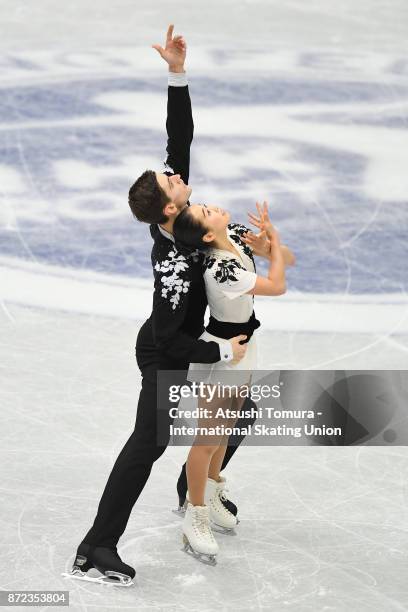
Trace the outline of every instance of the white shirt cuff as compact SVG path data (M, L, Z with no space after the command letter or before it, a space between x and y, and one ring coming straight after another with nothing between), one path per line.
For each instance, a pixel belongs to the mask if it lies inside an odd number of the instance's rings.
M171 86L179 86L179 87L188 85L188 83L187 76L185 72L179 73L169 71L168 76L168 85Z
M232 346L230 342L226 341L225 343L219 343L220 347L220 355L221 359L219 360L227 362L233 359L233 353Z

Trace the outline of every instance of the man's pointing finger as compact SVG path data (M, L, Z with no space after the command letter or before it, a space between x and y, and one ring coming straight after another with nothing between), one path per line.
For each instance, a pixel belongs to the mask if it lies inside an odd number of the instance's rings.
M171 42L172 38L173 28L174 30L174 24L170 24L167 33L167 42Z

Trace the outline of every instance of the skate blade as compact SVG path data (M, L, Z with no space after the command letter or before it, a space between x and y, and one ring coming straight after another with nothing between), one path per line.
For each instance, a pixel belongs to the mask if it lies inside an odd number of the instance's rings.
M127 575L112 571L106 571L105 575L100 574L100 572L98 576L90 576L78 569L65 573L60 574L64 577L68 578L87 581L96 583L101 584L105 584L111 586L128 587L134 584L131 578Z
M183 539L184 546L181 550L194 558L202 563L207 565L214 566L218 563L215 555L211 555L203 553L199 553L192 548L188 540L184 534Z
M171 511L180 517L184 517L184 516L186 512L188 502L186 500L183 505L179 505L177 509L174 509Z
M185 513L186 513L186 509L184 507L180 506L179 505L178 509L173 509L172 512L180 517L184 517Z
M234 536L238 535L234 528L227 528L219 525L213 522L211 522L211 529L223 535Z

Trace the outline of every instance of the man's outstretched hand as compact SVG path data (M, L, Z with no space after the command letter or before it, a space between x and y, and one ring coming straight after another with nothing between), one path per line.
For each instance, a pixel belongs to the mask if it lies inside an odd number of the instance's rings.
M167 33L165 48L164 48L157 44L151 46L156 49L161 56L169 65L173 69L183 69L186 56L186 44L183 36L179 35L173 37L174 24L170 24Z

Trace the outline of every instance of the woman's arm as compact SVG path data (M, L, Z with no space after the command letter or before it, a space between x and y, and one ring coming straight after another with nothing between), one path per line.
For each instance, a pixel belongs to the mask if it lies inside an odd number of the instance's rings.
M263 277L258 275L253 289L247 292L248 294L259 295L266 295L275 296L284 294L286 291L285 264L284 257L280 245L274 242L271 242L270 253L269 259L270 263L267 277Z
M261 229L261 233L264 232L269 242L269 261L270 263L267 277L262 277L258 275L254 287L246 293L256 295L281 295L286 292L285 261L292 261L293 254L285 245L281 245L279 234L270 221L266 201L265 203L262 211L258 204L259 220L253 214L252 216L256 220L252 222Z
M242 236L241 240L251 248L254 255L268 259L270 256L270 243L265 232L260 232L258 235L248 230L247 234ZM295 265L296 261L295 255L287 245L281 244L281 249L284 260L286 266L291 266Z
M288 246L281 244L281 249L284 260L286 266L291 266L295 265L296 261L295 255L294 254Z

